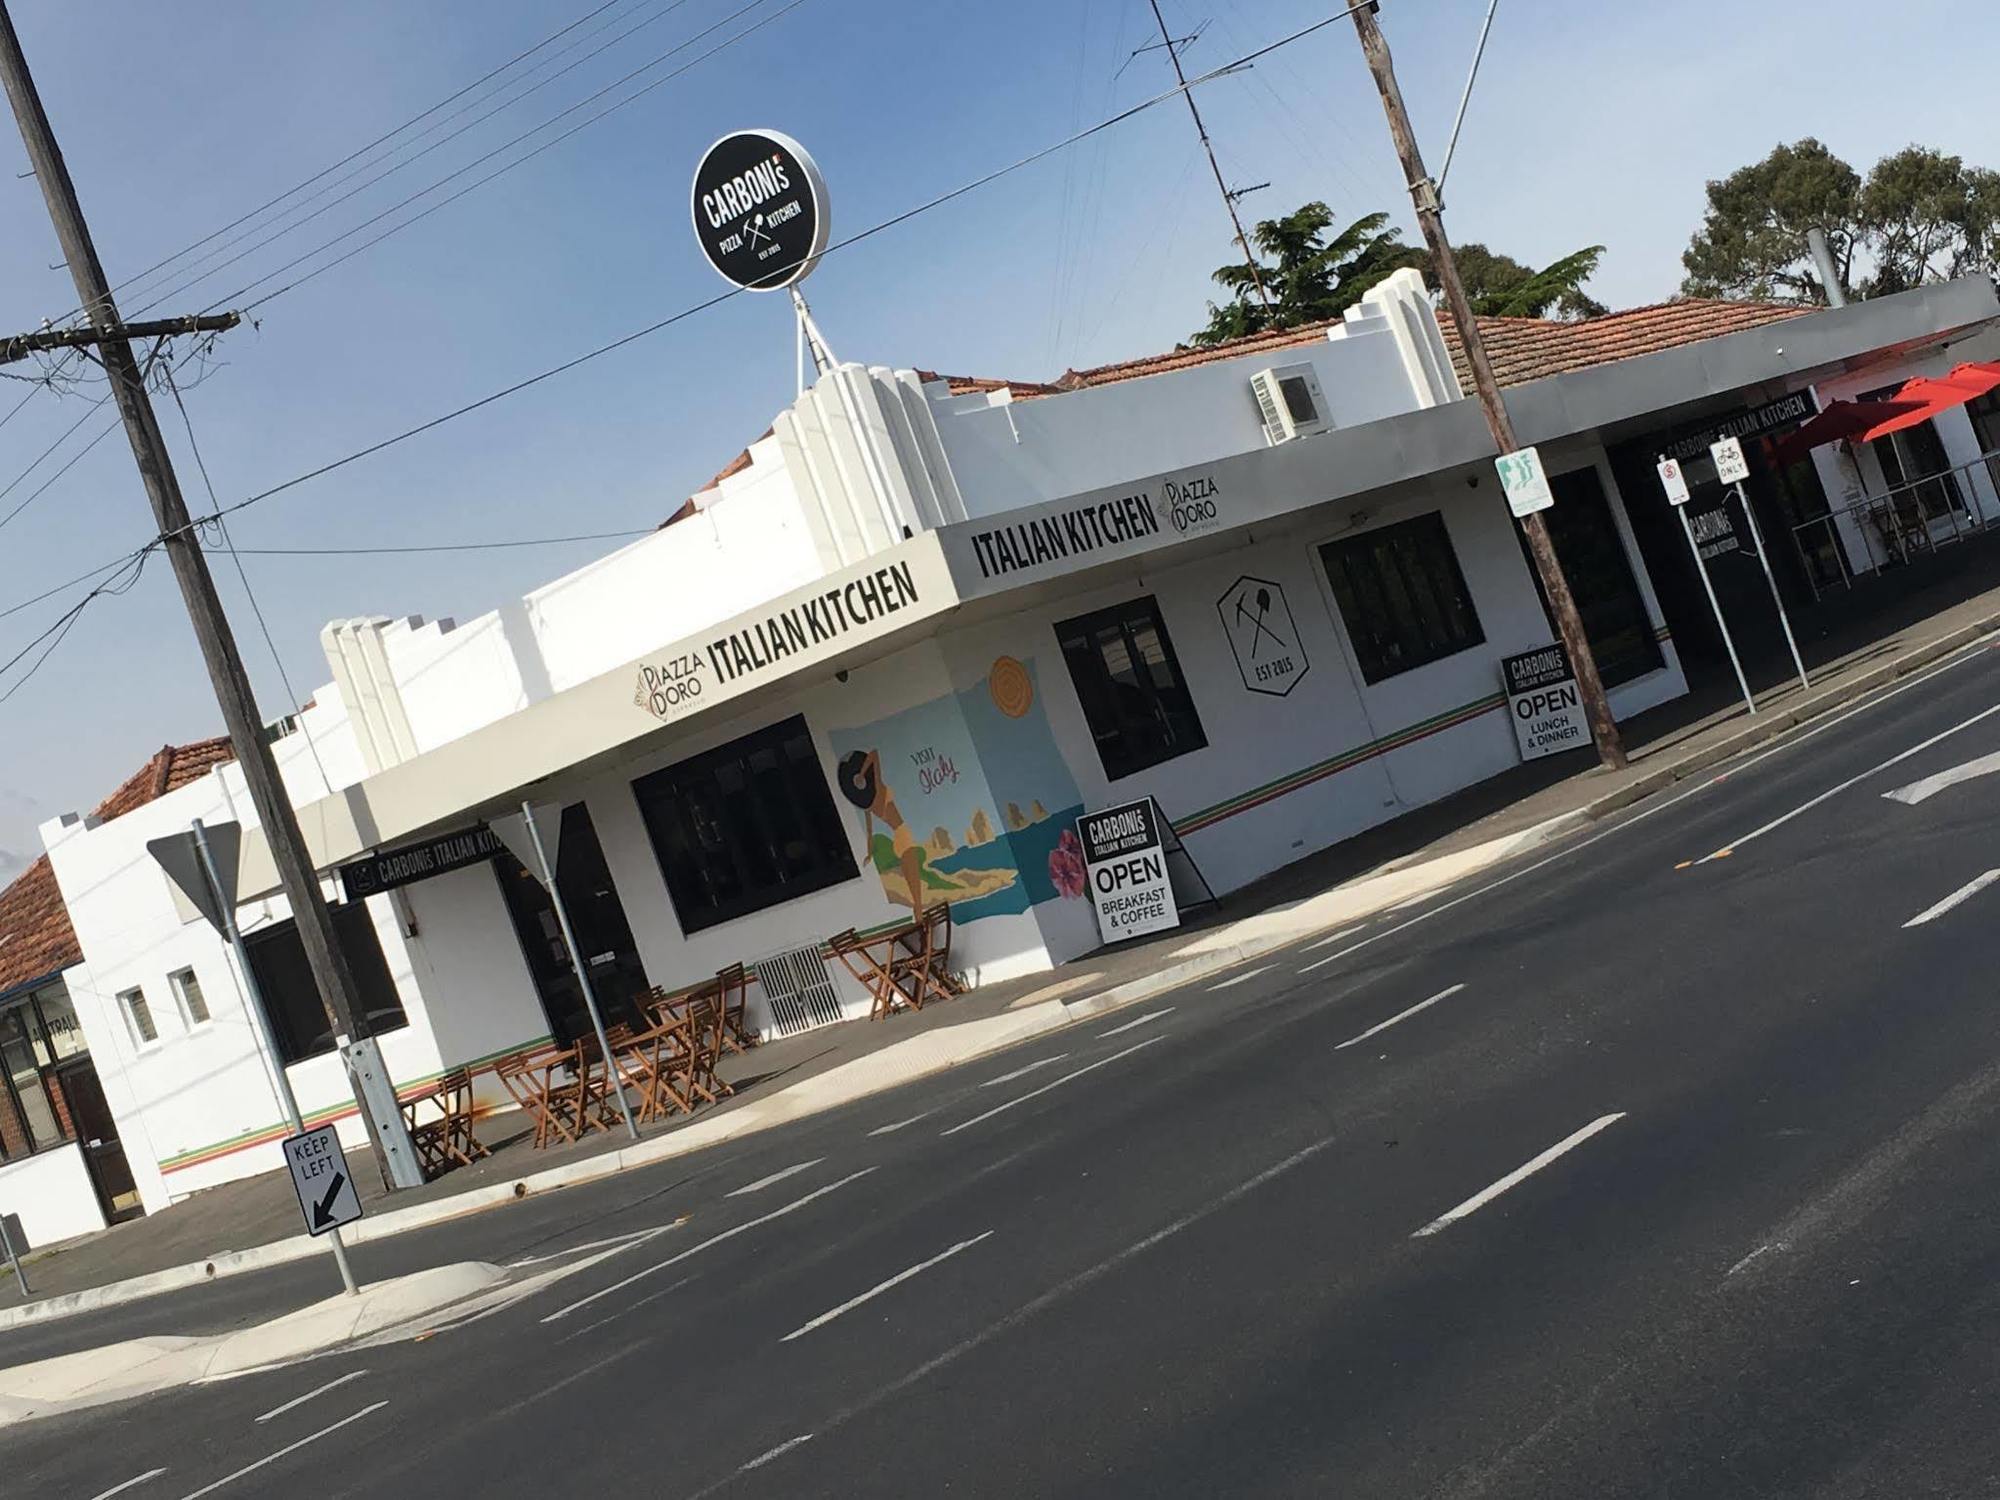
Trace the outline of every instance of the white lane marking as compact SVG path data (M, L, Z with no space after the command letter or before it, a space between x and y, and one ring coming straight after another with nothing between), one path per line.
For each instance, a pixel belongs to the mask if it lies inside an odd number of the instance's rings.
M1913 928L1927 923L1949 912L2000 879L2000 868L1987 871L1932 906L1902 924L1904 929Z
M1601 1131L1625 1117L1625 1112L1616 1112L1601 1117L1567 1137L1526 1163L1414 1232L1412 1238L1434 1235L1495 1199Z
M995 1231L989 1230L973 1238L958 1242L938 1255L910 1267L883 1281L872 1288L816 1317L783 1337L779 1342L790 1342L827 1324L895 1287L990 1237Z
M1595 844L1702 794L1770 758L1782 754L1839 725L1978 657L1981 652L2000 645L1993 637L1983 637L1960 648L1940 664L1903 683L1822 720L1808 731L1780 739L1779 743L1746 758L1724 762L1717 773L1691 787L1619 819L1612 826L1406 920L1361 939L1327 957L1299 968L1299 974L1310 972L1437 917L1479 897L1578 854ZM1327 946L1360 929L1350 928L1308 945L1308 950Z
M609 1246L624 1246L651 1236L657 1229L642 1229L619 1235L568 1246L562 1249L522 1258L506 1263L505 1269L521 1269L545 1264Z
M1883 794L1884 798L1913 806L1954 785L1990 774L2000 773L2000 751L1970 761Z
M1745 844L1778 828L1865 780L2000 712L1999 703L1830 788L1751 832L1725 843L1695 863L1702 864L1737 850Z
M643 1297L605 1318L594 1321L557 1340L558 1343L565 1343L586 1335L611 1323L619 1321L647 1305L660 1299L685 1286L696 1278L690 1275Z
M1769 1252L1787 1248L1783 1243L1775 1241L1764 1245L1746 1255L1729 1269L1725 1276L1734 1276L1743 1270L1760 1257Z
M814 1434L807 1433L793 1437L740 1466L738 1472L748 1472L767 1464L783 1454L811 1440Z
M1373 1026L1336 1046L1335 1050L1343 1050L1371 1037L1465 989L1465 983L1458 983L1436 994Z
M1012 1081L1067 1057L1069 1053L1063 1052L1039 1059L1007 1073L985 1081L980 1087L992 1087Z
M1263 965L1209 987L1211 992L1228 989L1247 982L1271 971L1276 965Z
M648 1267L540 1319L545 1324L557 1321L648 1276L677 1264L704 1250L750 1230L785 1216L872 1173L877 1168L870 1166L828 1185L823 1186L769 1213L722 1231L667 1259Z
M1168 1006L1098 1034L1098 1039L1105 1039L1146 1025L1172 1012L1176 1007Z
M1350 936L1360 930L1359 926L1351 925L1336 931L1332 934L1307 944L1304 951L1314 951L1320 948L1332 945Z
M323 1394L349 1382L366 1376L370 1372L364 1368L350 1372L268 1411L254 1419L259 1424L267 1422Z
M1152 1248L1230 1206L1336 1143L1330 1136L1304 1148L1223 1193L1219 1197L1049 1289L1002 1318L889 1383L870 1388L869 1393L821 1424L817 1431L823 1433L839 1428L914 1387L922 1386L944 1368L1022 1326L1051 1307L1094 1284ZM688 1500L705 1500L733 1480L733 1474L694 1493Z
M389 1401L383 1400L366 1407L346 1418L295 1442L185 1496L181 1500L197 1500L286 1456L387 1406Z
M934 1111L926 1111L903 1120L882 1126L868 1132L868 1136L875 1137L885 1135L899 1131L928 1117Z
M1025 1094L1015 1097L992 1109L941 1132L941 1137L947 1137L990 1119L1023 1103L1027 1102L1069 1082L1166 1039L1166 1034L1161 1034L1093 1063L1089 1064Z
M162 1467L153 1469L129 1479L102 1492L92 1500L109 1500L113 1497L146 1481L165 1473L166 1469Z
M817 1158L792 1165L729 1192L724 1196L731 1198L755 1193L819 1164L825 1158Z

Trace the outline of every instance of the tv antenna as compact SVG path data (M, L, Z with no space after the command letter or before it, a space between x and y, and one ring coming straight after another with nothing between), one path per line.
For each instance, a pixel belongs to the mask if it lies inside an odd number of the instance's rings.
M1245 257L1258 298L1268 311L1272 302L1262 276L1262 270L1251 246L1237 209L1238 199L1271 184L1265 183L1234 191L1228 185L1221 171L1213 146L1181 65L1180 49L1197 41L1209 23L1204 20L1185 36L1173 37L1164 18L1158 0L1149 0L1162 40L1138 48L1128 57L1126 65L1143 53L1163 49L1168 52L1182 95L1185 99L1219 191L1235 232L1235 239Z

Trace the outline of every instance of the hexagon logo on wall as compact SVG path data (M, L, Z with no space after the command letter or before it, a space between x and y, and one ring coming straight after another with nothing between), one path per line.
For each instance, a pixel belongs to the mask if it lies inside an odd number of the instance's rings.
M1270 580L1246 576L1238 578L1218 602L1218 612L1247 690L1278 697L1286 696L1310 668L1282 586Z

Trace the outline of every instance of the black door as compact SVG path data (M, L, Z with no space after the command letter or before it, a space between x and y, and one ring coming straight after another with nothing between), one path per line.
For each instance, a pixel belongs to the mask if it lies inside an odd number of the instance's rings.
M586 805L580 803L564 808L556 857L558 883L606 1026L625 1022L639 1028L646 1024L641 1004L649 985ZM508 853L495 857L494 868L554 1038L564 1045L591 1031L582 988L569 957L554 904L541 882Z
M61 1093L102 1210L108 1222L142 1212L137 1190L118 1136L117 1126L92 1063L87 1056L72 1058L49 1071L50 1084Z
M1542 513L1573 596L1604 687L1612 687L1662 667L1664 659L1597 470L1589 467L1551 477L1554 507ZM1541 585L1530 558L1530 570L1540 594ZM1551 617L1551 636L1558 635ZM1520 540L1526 555L1525 534Z

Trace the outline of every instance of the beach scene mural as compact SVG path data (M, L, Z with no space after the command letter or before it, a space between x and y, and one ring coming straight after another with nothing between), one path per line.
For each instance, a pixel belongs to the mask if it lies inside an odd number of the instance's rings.
M1003 656L975 687L915 706L861 727L831 733L839 794L864 817L865 846L888 901L913 910L942 901L951 904L955 923L1020 912L1044 900L1082 897L1082 865L1073 825L1081 810L1079 794L1043 717L1032 667Z

